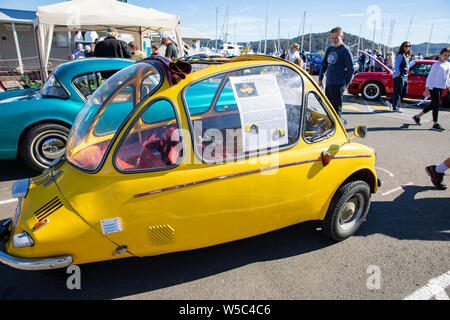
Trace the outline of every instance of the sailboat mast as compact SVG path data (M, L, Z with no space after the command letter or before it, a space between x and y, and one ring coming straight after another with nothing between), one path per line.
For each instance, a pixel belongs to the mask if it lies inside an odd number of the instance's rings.
M432 35L434 24L432 24L430 34L428 43L427 47L426 56L428 56L430 44L432 36Z
M406 39L406 41L409 41L409 37L412 23L414 17L414 13L411 17L411 18L408 29Z
M215 40L216 38L215 43L215 48L217 51L218 47L218 19L219 11L219 7L216 7L216 27Z
M300 53L301 52L303 51L304 35L305 23L306 15L306 11L304 11L303 21L302 32L301 47Z
M310 32L309 47L309 52L311 52L312 48L312 28L310 25Z
M267 5L266 20L265 33L264 50L264 54L266 54L267 46L267 34L268 22L269 6L269 0L267 0Z

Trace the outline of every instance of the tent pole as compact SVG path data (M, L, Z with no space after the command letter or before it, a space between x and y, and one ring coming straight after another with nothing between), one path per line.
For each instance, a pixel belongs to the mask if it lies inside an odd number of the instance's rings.
M19 65L19 70L22 75L24 74L23 63L22 64L22 59L20 51L20 47L19 44L16 30L15 25L15 23L11 23L13 32L16 49Z
M44 71L42 62L41 57L41 52L40 54L41 48L40 49L41 44L39 42L38 36L37 34L39 26L36 26L34 29L35 42L36 44L38 56L40 72L41 76L41 81L43 81L45 83L47 79L47 76Z

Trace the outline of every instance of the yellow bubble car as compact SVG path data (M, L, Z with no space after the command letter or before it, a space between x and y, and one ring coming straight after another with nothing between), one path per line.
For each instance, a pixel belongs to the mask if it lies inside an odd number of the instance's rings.
M265 233L309 220L322 220L325 235L337 241L346 239L357 231L369 211L371 194L376 193L381 183L374 169L376 158L374 150L351 139L326 97L309 75L296 65L274 57L250 55L213 63L199 59L190 61L196 69L183 79L172 79L170 72L158 61L150 59L138 62L118 72L96 90L79 113L71 131L64 156L54 161L40 176L15 182L11 194L19 200L13 217L0 222L0 261L14 268L28 270L43 270L121 258L150 256L216 245ZM354 137L364 138L367 128L358 125ZM251 94L241 92L241 88L252 88ZM258 130L247 130L256 123Z

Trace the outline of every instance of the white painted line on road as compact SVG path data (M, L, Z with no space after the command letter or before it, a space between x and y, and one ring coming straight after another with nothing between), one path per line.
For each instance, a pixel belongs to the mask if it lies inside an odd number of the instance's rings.
M2 200L0 201L0 205L11 203L17 202L17 199L9 199L7 200Z
M397 191L403 190L402 189L406 186L413 185L413 183L411 182L406 184L405 184L401 186L386 192L381 195L383 196L388 195Z
M373 112L373 110L369 105L365 99L363 99L364 102L367 108L370 112Z
M389 171L385 169L379 167L375 167L375 169L383 171L389 174L390 177L394 177L394 175Z
M425 286L419 289L412 294L402 300L429 300L433 298L437 300L450 300L450 299L446 292L446 288L450 287L450 270L444 274L436 278L431 279Z

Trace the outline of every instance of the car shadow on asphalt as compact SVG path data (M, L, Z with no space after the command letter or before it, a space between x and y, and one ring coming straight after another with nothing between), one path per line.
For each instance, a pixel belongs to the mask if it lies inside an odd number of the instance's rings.
M335 242L325 237L320 229L321 224L318 220L299 224L259 236L201 249L143 258L132 258L81 265L81 290L69 290L66 285L69 275L63 271L54 275L38 272L21 271L0 265L0 299L115 299L150 292L183 284L212 276L251 264L266 261L271 261L301 255L335 245ZM402 240L449 241L450 219L450 198L437 198L415 199L420 193L436 189L431 186L403 186L404 192L393 201L373 201L367 219L353 237L367 237L378 234Z
M14 160L0 160L0 182L7 181L17 180L25 178L33 177L39 175L40 173L35 171L30 168L19 158Z
M81 290L68 290L66 283L70 274L66 274L64 269L53 274L46 272L16 270L0 264L0 299L6 300L29 299L114 299L149 292L182 284L202 279L258 262L276 260L301 255L336 244L337 243L325 237L321 230L317 230L322 224L317 221L310 221L258 236L215 246L194 250L141 258L131 258L81 265Z
M430 182L430 186L415 186L413 185L403 186L403 192L393 201L373 201L367 219L358 231L356 236L369 236L375 234L381 234L401 240L443 241L450 241L450 209L450 199L448 196L448 190L444 191L438 191ZM438 192L443 192L446 197L420 198L420 193L431 190Z

